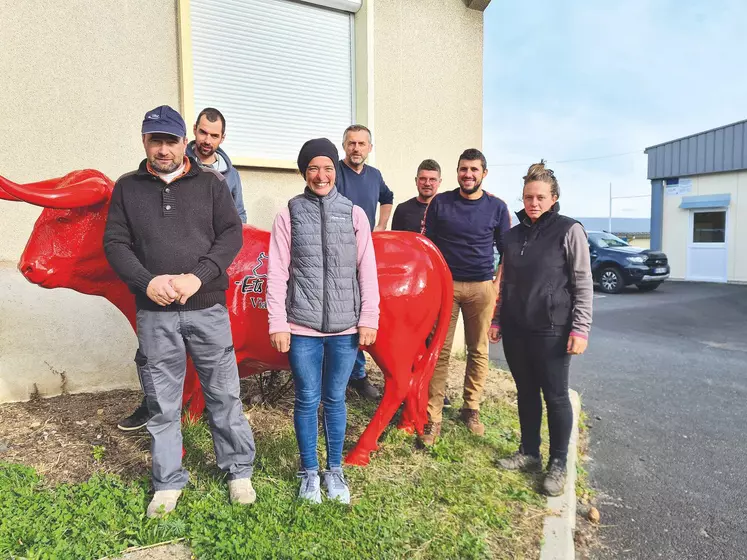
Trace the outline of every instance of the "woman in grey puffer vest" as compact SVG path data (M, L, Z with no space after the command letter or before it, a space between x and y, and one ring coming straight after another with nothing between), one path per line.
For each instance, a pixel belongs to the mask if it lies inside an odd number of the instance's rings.
M379 311L378 277L369 224L365 212L335 190L337 151L329 139L308 140L299 153L298 166L306 181L304 192L290 200L287 207L278 213L273 224L269 251L267 301L271 345L281 352L288 352L295 386L294 423L301 461L299 498L321 503L319 468L316 450L318 433L317 422L318 406L322 403L328 466L323 475L328 498L350 504L350 491L342 471L342 450L346 426L345 390L360 346L374 344L378 327Z

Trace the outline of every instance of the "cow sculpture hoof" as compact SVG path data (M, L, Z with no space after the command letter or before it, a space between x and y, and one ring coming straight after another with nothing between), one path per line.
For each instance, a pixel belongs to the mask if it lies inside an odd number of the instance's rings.
M402 430L409 435L413 435L416 431L414 422L407 422L403 421L398 424L397 428L401 430Z
M370 462L370 457L371 453L378 450L378 446L370 451L361 450L357 447L353 448L344 459L344 464L352 466L359 466L363 467L368 465Z

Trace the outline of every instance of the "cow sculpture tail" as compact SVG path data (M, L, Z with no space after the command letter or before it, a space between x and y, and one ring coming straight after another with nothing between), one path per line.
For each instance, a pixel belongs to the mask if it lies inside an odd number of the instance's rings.
M449 327L453 303L453 283L447 263L439 250L431 242L424 243L428 248L437 269L441 270L441 296L440 305L436 328L428 345L416 359L413 369L413 382L409 393L405 401L405 408L398 427L410 433L414 431L422 435L424 426L427 421L427 406L429 398L429 387L432 376L441 351L445 342Z

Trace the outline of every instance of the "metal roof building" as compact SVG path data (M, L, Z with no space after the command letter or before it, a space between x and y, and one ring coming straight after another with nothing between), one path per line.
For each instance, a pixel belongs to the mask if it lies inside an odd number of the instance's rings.
M669 256L672 277L690 280L728 282L747 282L747 250L738 251L739 246L747 249L747 120L738 122L649 147L644 151L648 156L648 178L651 182L652 193L651 212L651 248L664 250Z

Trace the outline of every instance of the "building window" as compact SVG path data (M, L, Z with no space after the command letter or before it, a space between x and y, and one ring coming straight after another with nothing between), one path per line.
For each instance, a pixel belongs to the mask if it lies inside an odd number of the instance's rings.
M693 243L724 243L726 235L726 211L711 211L709 212L697 212L693 214Z
M291 167L303 143L312 137L328 137L338 145L344 129L353 122L354 109L353 46L353 14L344 7L359 4L351 1L300 2L292 0L181 0L187 6L189 32L186 64L191 64L191 72L183 72L191 82L183 88L188 117L206 107L215 107L225 115L227 123L226 140L223 146L237 165L263 165Z

